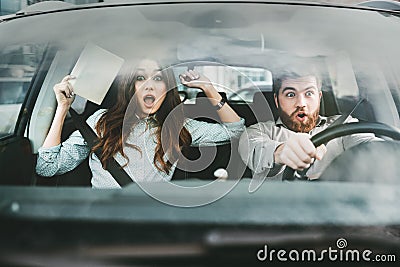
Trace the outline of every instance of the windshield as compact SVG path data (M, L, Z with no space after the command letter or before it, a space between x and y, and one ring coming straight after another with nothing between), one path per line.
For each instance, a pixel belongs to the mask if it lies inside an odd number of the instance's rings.
M320 115L329 116L349 112L360 121L384 123L395 127L399 127L399 62L400 52L396 42L400 34L400 18L394 14L361 10L318 6L252 3L234 3L227 5L223 3L178 3L172 4L127 5L79 9L36 15L30 15L0 23L0 35L9 37L0 41L1 56L0 105L2 115L1 136L7 138L18 132L26 134L33 147L33 153L37 153L43 142L54 112L55 99L51 97L52 86L67 74L75 71L74 67L84 48L90 45L114 55L127 65L133 66L145 58L156 58L162 68L171 68L177 81L181 73L188 69L194 69L206 75L237 112L244 117L246 127L261 120L252 114L241 113L245 108L256 106L255 100L259 100L257 92L266 95L273 95L273 79L292 65L309 64L318 69L321 81L322 101ZM185 107L197 103L196 99L201 95L201 90L178 82L177 86ZM269 103L268 96L259 113L276 119L276 107L272 97ZM81 114L87 107L86 95L81 93L82 99L75 101L73 107ZM212 115L202 114L193 110L192 117L206 117ZM113 104L106 98L102 105L106 107ZM104 75L110 74L110 70L104 69Z
M224 4L180 3L171 5L163 4L110 6L106 8L87 8L23 17L0 23L0 35L10 37L1 39L1 110L2 114L1 135L7 137L14 133L23 110L22 102L29 97L28 88L35 94L39 94L39 101L32 107L33 117L51 109L55 100L46 96L54 83L72 70L84 47L92 44L120 58L126 63L134 65L144 58L156 58L161 65L172 68L177 81L181 72L192 67L208 76L214 83L217 90L236 106L251 104L257 97L256 92L272 93L272 79L294 63L311 64L317 68L321 76L324 105L321 109L321 114L326 116L350 112L361 99L362 103L353 111L352 116L362 121L381 122L397 127L399 123L399 52L397 41L400 31L398 16L380 12L317 6L273 4L269 5L258 3L250 4L240 3ZM42 144L46 133L38 126L49 123L50 118L39 116L37 120L32 120L28 127L34 153ZM178 91L184 93L181 97L186 105L194 104L201 90L178 83ZM275 117L274 103L265 103L263 112ZM87 101L75 101L75 108L81 111L85 109ZM32 78L35 73L40 75L41 82L34 83ZM258 120L245 118L247 127Z
M50 13L44 16L34 16L13 20L2 24L0 29L2 36L11 36L1 42L3 56L1 64L10 68L13 63L8 60L14 52L10 47L37 46L50 44L59 46L62 50L76 56L86 43L91 42L127 60L133 60L152 55L168 66L184 62L199 60L235 67L236 74L228 74L218 69L212 70L218 78L218 83L230 89L229 95L245 87L249 82L265 81L272 84L268 72L287 65L295 57L313 59L321 69L326 83L322 89L332 91L338 103L339 112L347 109L344 103L350 98L371 97L373 105L378 108L372 110L380 117L377 119L397 126L397 114L395 103L399 103L396 84L399 65L396 59L399 54L396 43L399 29L399 18L393 15L355 10L338 10L334 8L311 6L297 6L252 4L212 5L198 3L192 4L133 6L114 7ZM10 76L7 71L3 71L2 77ZM313 23L323 18L325 23ZM40 59L41 55L36 53L32 56ZM30 62L24 66L35 67ZM189 92L190 98L194 96L194 92ZM19 35L12 35L16 31L20 31ZM368 20L368 27L364 24Z
M238 249L228 255L250 253L254 259L268 237L278 247L289 242L307 247L311 240L314 247L323 248L339 239L343 225L350 236L356 229L361 236L354 244L364 248L363 239L394 242L379 251L398 246L399 205L400 75L400 13L363 8L274 1L269 3L237 1L227 2L153 2L117 4L106 1L92 6L72 6L64 10L23 14L0 21L0 167L1 217L7 226L1 229L15 243L1 247L13 250L25 242L36 244L39 251L60 235L41 235L39 239L26 237L51 229L50 224L66 237L65 246L78 244L75 253L105 260L117 259L117 265L131 263L130 259L150 259L157 254L161 260L170 255L197 259L216 251L221 254L234 243ZM292 160L304 142L311 148L300 161ZM8 262L31 267L5 251ZM121 238L126 250L107 249L120 244ZM8 226L15 227L18 236L8 233ZM92 233L90 241L85 240L85 231ZM273 226L261 236L258 230ZM291 76L296 70L305 75ZM89 221L101 224L91 228ZM71 231L65 231L64 226L72 226ZM63 247L53 255L63 254ZM384 233L373 232L376 226ZM35 227L48 229L36 231Z

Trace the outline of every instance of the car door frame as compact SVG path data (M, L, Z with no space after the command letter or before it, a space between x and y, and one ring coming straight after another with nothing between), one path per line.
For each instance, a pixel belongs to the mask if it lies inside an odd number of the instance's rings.
M29 139L29 124L32 119L31 115L33 110L42 84L47 74L50 65L55 55L55 50L51 49L47 46L41 60L31 81L30 85L19 113L15 128L13 133L0 139L0 169L2 173L0 177L0 185L31 185L35 183L36 177L34 169L36 158L33 152L31 142Z

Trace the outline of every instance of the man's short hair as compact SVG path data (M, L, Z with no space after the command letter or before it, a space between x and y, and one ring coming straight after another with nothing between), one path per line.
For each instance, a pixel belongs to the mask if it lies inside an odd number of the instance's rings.
M297 79L303 77L309 76L313 76L316 77L318 88L320 91L321 89L321 76L319 72L316 68L315 66L306 64L298 64L295 66L290 66L284 69L274 71L272 74L273 78L273 92L278 95L279 89L281 88L282 84L283 81L289 79Z

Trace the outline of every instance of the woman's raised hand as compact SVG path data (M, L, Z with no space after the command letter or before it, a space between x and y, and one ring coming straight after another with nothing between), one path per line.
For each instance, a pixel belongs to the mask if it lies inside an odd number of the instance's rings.
M69 81L73 79L75 79L75 77L70 75L66 75L62 80L62 81L54 86L53 89L54 90L58 105L61 106L69 108L74 100L75 99L75 95L73 91L73 88Z
M201 89L205 94L213 106L215 107L222 122L236 122L240 121L240 118L232 108L227 104L224 105L225 102L220 102L222 101L222 97L218 91L214 87L210 80L205 76L193 70L188 70L183 73L179 76L182 84L189 87L195 87Z
M194 70L188 70L183 73L179 75L182 84L189 87L195 87L200 89L204 91L207 87L211 86L211 83L209 79L205 76Z

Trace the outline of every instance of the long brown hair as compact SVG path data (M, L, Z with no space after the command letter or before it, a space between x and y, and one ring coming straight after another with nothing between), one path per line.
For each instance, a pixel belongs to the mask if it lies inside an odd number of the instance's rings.
M118 77L118 94L116 104L106 111L99 120L95 127L99 138L98 143L93 147L92 152L102 147L102 152L100 158L103 168L106 169L108 160L119 152L126 160L128 165L129 159L123 150L124 145L134 148L141 152L139 147L127 143L127 139L132 129L138 119L135 115L135 111L136 105L129 104L135 92L135 85L136 71L124 69ZM178 160L182 146L187 146L191 144L191 136L187 129L183 126L184 122L184 118L182 106L178 106L181 102L177 89L176 79L171 68L166 68L161 71L162 78L165 82L167 90L165 99L154 115L157 127L156 132L157 145L153 162L157 169L168 174L172 166L172 163ZM167 154L168 161L164 161L164 156ZM165 123L168 115L168 123Z

